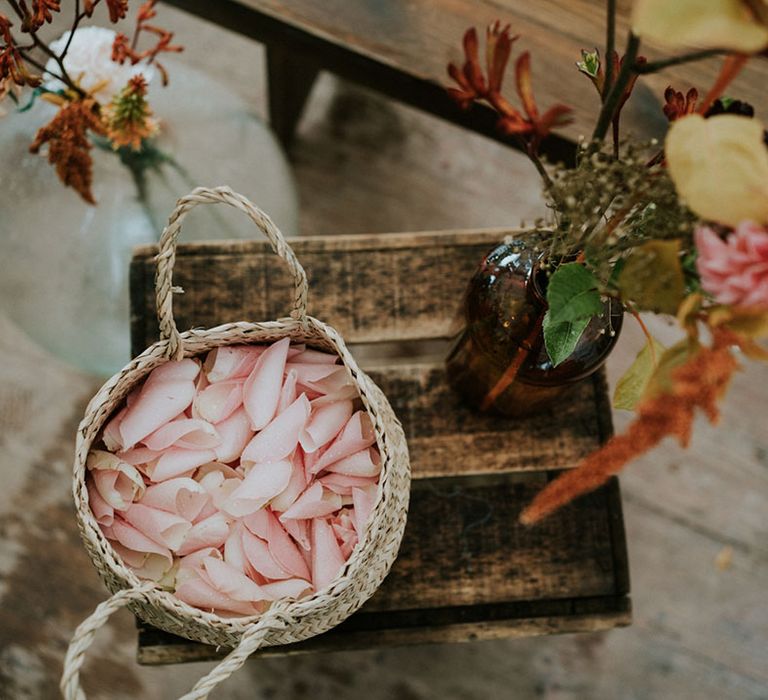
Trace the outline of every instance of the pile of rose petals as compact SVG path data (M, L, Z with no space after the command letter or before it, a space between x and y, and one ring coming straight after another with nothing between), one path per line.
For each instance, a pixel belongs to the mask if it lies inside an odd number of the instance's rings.
M87 485L91 509L102 530L124 562L143 578L155 580L192 606L226 615L249 615L263 611L275 599L298 598L324 588L335 578L357 543L375 503L381 463L370 418L365 411L356 410L357 390L336 356L292 343L286 338L270 345L221 347L209 352L202 365L196 358L166 363L153 370L102 430L103 449L93 449L87 460Z

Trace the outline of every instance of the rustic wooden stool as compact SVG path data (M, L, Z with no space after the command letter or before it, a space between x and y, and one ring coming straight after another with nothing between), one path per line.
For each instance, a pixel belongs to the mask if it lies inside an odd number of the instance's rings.
M299 644L265 649L260 655L591 631L630 624L629 577L619 489L616 479L534 527L526 528L516 522L521 509L547 481L601 444L612 432L610 408L602 373L581 383L557 410L519 421L477 414L462 406L445 383L443 360L469 277L485 253L511 231L478 231L293 238L291 242L310 279L310 312L334 325L391 401L408 437L414 479L409 519L399 557L382 587L360 611L330 632ZM258 241L181 245L174 280L187 291L176 298L174 309L180 329L237 320L261 320L285 315L290 294L288 275L276 265L266 243ZM136 354L156 339L153 247L137 250L131 268L132 344ZM220 658L228 651L193 642L139 624L139 663L160 664Z

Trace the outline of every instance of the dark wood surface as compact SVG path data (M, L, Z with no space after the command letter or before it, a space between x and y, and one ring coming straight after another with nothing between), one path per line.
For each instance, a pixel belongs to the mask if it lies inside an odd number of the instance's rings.
M411 452L414 479L408 525L399 557L383 586L360 611L333 631L305 643L263 651L267 654L596 630L628 624L630 616L628 569L618 485L615 481L532 529L517 524L519 511L545 482L595 448L612 432L603 374L576 385L562 408L521 420L482 416L465 409L446 385L441 357L456 321L465 282L485 252L510 230L357 236L315 237L290 241L310 277L310 312L339 328L366 368L388 396L405 429ZM261 241L183 245L179 251L175 281L186 290L174 302L180 328L207 326L230 320L264 320L283 315L289 280L279 261ZM155 339L152 248L138 250L131 267L133 351L138 352ZM223 653L140 625L139 661L150 664L209 659Z
M570 161L578 137L591 135L600 101L588 80L577 73L574 63L580 58L580 50L604 45L605 0L391 0L216 0L166 0L182 9L291 54L294 61L306 61L314 68L318 67L500 141L515 145L514 141L496 132L494 115L487 107L461 113L445 94L447 62L461 60L461 37L469 26L483 27L496 19L510 23L513 33L522 35L515 49L532 51L534 91L542 109L558 101L574 107L574 122L546 141L543 149L551 159ZM717 58L681 66L642 79L624 115L626 129L644 137L661 135L667 125L660 106L664 89L670 82L680 89L695 86L703 93L712 84L719 64ZM764 114L768 103L763 87L768 71L767 61L753 61L729 93L753 103ZM621 49L629 22L630 0L618 1L618 44ZM281 89L294 93L293 82L304 80L299 73L294 79L284 73ZM644 45L643 53L655 59L669 54L658 47ZM276 129L282 136L291 125L277 117ZM508 77L507 91L513 95L513 79Z

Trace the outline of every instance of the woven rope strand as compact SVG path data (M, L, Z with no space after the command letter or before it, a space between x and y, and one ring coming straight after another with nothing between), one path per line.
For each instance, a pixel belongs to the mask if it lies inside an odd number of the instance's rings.
M294 282L294 298L292 304L291 317L302 322L307 318L307 306L308 286L305 271L281 233L270 217L241 194L236 193L226 186L214 188L199 187L178 201L160 238L156 277L156 302L161 338L168 340L167 356L175 361L183 358L183 343L173 315L173 293L182 291L173 285L172 279L177 243L184 219L191 210L199 204L225 203L245 213L268 239L274 252L286 262Z
M65 658L60 687L62 694L66 700L85 700L85 695L80 683L79 673L84 661L85 654L92 643L96 633L106 622L111 615L131 602L139 600L154 588L154 584L146 584L136 588L122 590L116 593L112 597L98 605L92 614L81 623L76 630L69 645Z

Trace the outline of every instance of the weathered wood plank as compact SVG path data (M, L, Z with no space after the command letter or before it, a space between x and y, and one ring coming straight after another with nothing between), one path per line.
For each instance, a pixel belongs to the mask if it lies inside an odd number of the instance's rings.
M414 482L409 519L398 559L384 583L360 611L338 627L314 640L278 651L355 648L426 641L463 640L561 632L588 631L630 622L626 571L616 569L611 504L618 491L616 482L568 507L536 528L525 528L516 521L520 509L549 477L541 472L522 480L514 475L422 479ZM140 659L144 664L210 658L214 650L153 631L142 634Z
M487 251L512 231L498 229L472 232L294 238L290 242L307 272L310 284L310 314L334 325L350 343L450 337L467 281ZM282 261L269 251L267 242L255 241L180 246L173 282L183 287L186 293L174 297L174 309L180 329L240 320L269 320L288 315L291 281ZM131 282L134 311L132 319L132 347L147 347L157 336L154 306L154 249L140 248L132 264Z

